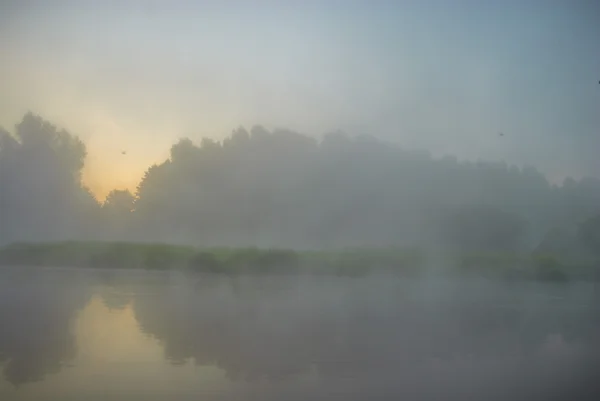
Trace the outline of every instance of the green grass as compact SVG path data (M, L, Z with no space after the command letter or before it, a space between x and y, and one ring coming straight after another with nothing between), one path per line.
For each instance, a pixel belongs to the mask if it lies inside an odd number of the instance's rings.
M162 244L114 242L61 242L57 243L19 243L0 248L0 266L29 266L84 267L112 269L146 269L159 270L176 269L207 273L230 274L253 273L295 273L326 274L360 276L376 271L392 272L404 276L415 276L424 272L428 265L427 254L417 249L399 249L395 248L367 249L352 248L335 251L297 251L280 249L236 248L200 248ZM444 271L459 275L476 275L510 280L519 279L553 282L564 282L574 277L589 279L600 279L600 264L570 265L551 255L494 253L462 253L451 256L440 263L448 267Z
M144 244L117 242L61 242L59 243L19 243L0 248L0 265L27 266L61 266L107 268L135 268L162 269L185 266L188 260L195 252L194 247L185 247L162 244Z

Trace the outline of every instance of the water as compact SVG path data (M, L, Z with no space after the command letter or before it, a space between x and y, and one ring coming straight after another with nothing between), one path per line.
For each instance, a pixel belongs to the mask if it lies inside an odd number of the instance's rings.
M471 400L600 399L600 305L594 284L578 283L566 287L531 283L501 285L480 281L410 280L386 277L353 278L317 277L204 277L179 273L53 269L3 269L0 274L0 400L397 400Z

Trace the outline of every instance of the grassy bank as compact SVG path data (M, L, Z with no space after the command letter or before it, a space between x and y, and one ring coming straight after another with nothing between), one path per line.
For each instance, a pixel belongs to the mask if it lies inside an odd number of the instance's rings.
M92 268L149 269L157 270L178 269L210 273L236 274L247 273L299 273L349 275L362 275L375 271L390 271L398 274L413 276L433 270L444 273L463 275L478 275L508 279L529 279L560 282L575 278L591 280L600 277L600 265L596 263L565 263L553 255L508 254L492 253L467 253L448 255L440 259L415 249L348 249L336 251L298 251L277 249L237 248L199 248L161 244L151 244L112 242L63 242L59 243L21 243L0 248L0 266L60 266Z
M417 269L425 263L420 251L394 249L362 250L352 249L335 252L323 252L319 251L303 252L281 249L235 248L199 248L162 244L127 243L123 242L62 242L60 243L19 243L0 248L0 266L59 266L105 268L150 269L187 269L195 271L212 273L291 272L303 271L360 274L376 268L394 268L406 272Z

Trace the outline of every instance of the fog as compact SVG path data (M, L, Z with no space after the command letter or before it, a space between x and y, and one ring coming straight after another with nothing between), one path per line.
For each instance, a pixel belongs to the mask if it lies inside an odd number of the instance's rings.
M363 278L347 278L330 275L250 276L197 275L179 270L168 273L38 269L3 267L0 282L0 360L5 380L16 387L0 387L7 399L24 400L67 396L106 399L159 399L170 398L281 399L464 399L470 397L489 399L593 399L598 394L596 373L600 367L597 283L577 282L556 285L526 281L509 284L479 279L450 279L430 275L417 280L376 274ZM541 243L555 241L558 226L559 250L571 240L578 242L577 252L597 258L595 241L600 203L600 186L597 179L567 180L561 185L552 185L534 167L520 168L502 163L469 163L450 158L440 159L370 137L332 133L319 140L287 130L239 129L222 142L181 140L171 147L169 159L148 169L135 194L116 190L101 204L80 181L85 158L85 143L30 112L18 123L13 132L3 131L0 143L1 236L3 242L95 239L184 243L200 246L247 246L328 249L414 245L429 248L462 251L529 252ZM131 310L141 332L159 342L163 357L137 365L125 347L120 352L121 365L79 356L85 335L74 333L73 324L92 298L100 296L112 311ZM223 374L224 386L196 388L183 374L188 365L212 367ZM153 393L151 383L164 376L143 369L166 369L165 364L180 370ZM97 378L76 386L71 371ZM95 315L93 332L102 328L103 319ZM445 259L429 261L443 268Z
M533 249L552 228L574 235L578 225L599 214L598 139L600 92L598 85L597 6L583 3L545 7L517 2L452 6L436 2L417 3L315 2L301 6L269 1L250 6L241 2L137 2L5 1L0 6L3 62L0 67L0 186L0 244L23 240L94 239L150 240L193 244L305 248L402 245L443 245L456 235L442 227L456 211L472 207L487 219L505 220L498 212L512 215L502 230L515 236L502 247Z
M435 399L595 399L600 361L597 282L550 284L527 281L508 283L469 278L453 279L431 275L416 279L376 274L357 279L331 275L247 276L200 275L182 271L159 274L147 271L47 270L3 267L0 282L0 362L5 381L14 387L0 385L8 400L52 399L57 396L92 399L165 399L223 398L228 399ZM289 130L238 129L222 142L181 140L171 147L169 159L148 168L135 194L117 189L100 203L80 180L86 152L84 142L30 112L9 132L3 130L0 143L0 231L2 242L67 240L158 241L206 246L286 247L298 250L353 247L418 246L433 250L527 252L549 242L550 250L581 255L596 261L600 187L598 179L567 180L561 185L553 185L534 167L520 168L503 163L461 162L453 158L438 158L366 136L353 137L337 131L318 140ZM96 296L115 314L131 311L140 331L160 344L163 357L137 364L125 347L118 354L122 364L109 363L100 356L79 358L85 335L74 333L73 324ZM195 386L184 373L189 365L216 368L226 384ZM159 379L164 365L179 369L154 392L152 383ZM102 328L103 318L93 314L91 333ZM445 258L430 259L431 267L445 267ZM95 380L71 379L72 371Z
M598 296L592 285L583 283L564 288L530 283L507 286L481 281L404 280L384 275L366 278L304 277L199 277L175 273L13 270L2 271L0 356L5 363L3 377L18 387L38 386L50 400L57 392L68 399L82 386L90 386L85 394L92 398L100 395L86 378L80 386L52 387L53 382L74 368L86 372L91 368L108 389L101 393L112 400L124 396L109 388L122 376L136 378L136 354L122 349L118 364L93 354L80 355L83 346L90 353L85 336L93 336L93 330L72 331L92 299L100 298L113 315L131 309L141 332L160 343L164 360L146 360L145 365L168 364L183 370L189 362L197 366L212 366L222 372L228 385L220 388L216 382L196 391L193 379L183 374L179 380L164 381L159 394L149 395L149 399L158 399L165 393L182 400L205 395L206 399L339 399L397 399L400 395L412 399L464 399L472 396L481 399L593 399L598 394L597 375L600 361ZM144 388L127 388L128 398L147 393ZM103 315L95 314L96 331L101 329ZM149 389L158 377L144 376ZM19 395L0 385L7 395ZM132 334L119 330L121 336Z
M0 1L0 294L0 399L28 401L34 399L240 399L251 400L338 399L509 400L599 399L600 321L598 282L600 275L600 112L598 6L584 2L542 6L508 1L501 5L400 2L312 2L303 6L277 2L175 2ZM256 266L241 257L239 272L216 254L226 247L232 254L249 247L263 248L270 266ZM58 242L43 252L19 259L9 252L17 242ZM359 250L328 265L308 266L313 251L345 252ZM400 259L376 256L391 249L412 263L423 251L425 263L402 270ZM502 274L443 274L450 265L479 272L495 269ZM171 245L190 245L178 264L167 258ZM112 342L124 341L113 361L104 357ZM95 255L91 250L96 242L112 243ZM132 243L165 243L164 247L136 247ZM378 263L391 264L390 269L366 269ZM366 275L348 277L357 265ZM298 251L270 255L274 248ZM537 274L510 275L529 268ZM301 264L283 266L302 255Z
M147 166L166 157L169 146L182 136L189 136L197 143L204 136L220 141L238 125L264 124L267 128L284 127L314 136L339 129L355 134L370 134L411 149L426 149L436 156L451 154L462 160L505 160L510 164L533 164L556 184L568 176L597 175L600 168L595 149L600 148L598 129L600 125L598 75L600 70L598 8L594 2L553 2L548 8L534 2L508 1L497 3L428 1L424 2L311 1L293 5L283 1L186 1L159 2L119 1L6 1L0 2L0 50L3 56L0 71L0 123L9 128L29 109L83 137L90 153L83 174L95 193L103 197L115 186L133 190ZM127 157L119 157L122 149L129 149ZM501 141L495 134L505 132Z
M76 136L32 113L27 113L11 132L4 130L0 133L0 242L99 239L103 240L156 241L204 246L238 246L279 247L295 249L337 249L345 247L367 247L406 246L519 252L535 249L552 230L562 230L567 237L582 237L581 225L600 215L600 180L592 177L579 180L568 178L560 185L551 184L543 174L531 166L521 168L501 162L462 162L452 157L436 158L425 152L402 149L398 145L368 136L352 136L339 131L325 135L319 140L303 134L281 129L270 131L258 125L247 130L241 126L221 143L205 138L198 144L184 138L171 146L169 158L148 168L134 193L116 188L104 202L99 202L82 182L81 173L86 157L86 144ZM586 244L589 252L597 252L593 228Z

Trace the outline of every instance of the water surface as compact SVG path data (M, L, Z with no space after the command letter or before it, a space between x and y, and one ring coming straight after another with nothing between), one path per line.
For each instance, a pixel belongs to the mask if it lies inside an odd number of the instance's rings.
M496 284L478 280L456 281L430 279L412 280L380 276L361 278L325 277L223 277L188 275L177 272L108 271L59 269L3 269L0 273L0 400L295 400L374 400L463 400L600 399L597 392L600 369L600 305L594 284L580 283L564 286L530 283Z

